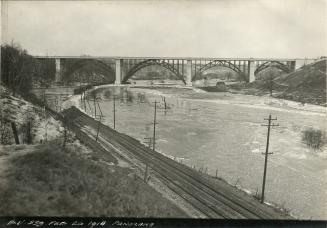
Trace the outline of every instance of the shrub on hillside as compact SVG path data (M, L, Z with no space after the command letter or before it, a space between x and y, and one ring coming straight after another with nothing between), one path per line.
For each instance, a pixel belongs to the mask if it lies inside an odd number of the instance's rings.
M325 143L325 136L321 130L317 130L311 128L304 131L302 131L302 141L307 145L312 148L317 149L321 148Z
M111 99L113 95L111 90L106 90L104 93L104 97L107 99Z

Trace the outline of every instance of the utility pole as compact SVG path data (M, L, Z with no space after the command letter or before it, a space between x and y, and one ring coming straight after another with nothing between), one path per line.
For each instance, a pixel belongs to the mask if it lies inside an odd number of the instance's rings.
M65 149L67 140L67 130L68 126L66 125L68 125L68 121L67 116L64 116L63 122L64 128L64 138L62 146L64 150Z
M90 111L91 116L92 115L92 111L91 106L88 99L86 100Z
M102 115L101 114L98 122L97 130L96 141L97 142L100 128L100 124L102 119Z
M94 118L96 118L96 94L94 91L93 95L94 101Z
M264 119L264 120L268 120L268 125L263 125L261 126L266 126L268 127L267 136L266 149L265 153L261 153L265 155L264 171L263 176L262 190L261 199L261 203L265 203L264 202L265 184L266 180L267 164L268 160L268 155L273 153L269 153L269 148L270 132L270 128L276 126L280 126L277 124L272 124L271 122L275 120L277 120L277 118L271 118L271 114L270 114L268 119Z
M117 97L115 95L114 93L112 98L108 98L108 100L113 100L113 127L115 130L116 124L116 99Z
M115 94L113 97L113 118L114 128L115 130L115 124L116 120L115 116L116 110L115 100L116 100Z
M99 109L100 115L99 114L100 117L98 122L97 133L96 138L96 142L98 140L99 130L100 132L100 127L101 125L100 124L102 120L103 115L98 101L97 100L97 104Z
M146 164L144 176L144 182L147 183L149 177L148 172L148 167L149 165L147 161L146 160ZM146 143L148 143L148 146L151 150L151 146L152 138L150 137L146 138L143 139L150 140Z
M147 143L149 148L151 149L152 139L151 137L147 137L143 139L149 140L145 143Z
M155 151L155 145L156 131L156 123L157 125L156 120L156 113L157 105L156 107L157 103L155 99L155 103L154 114L153 131L153 151Z
M84 109L86 113L86 101L85 103L86 96L85 91L82 92L83 96L83 101L82 99L83 103L82 105L84 105Z
M42 96L43 104L46 105L46 94L45 89L43 89L42 94Z
M46 108L44 104L42 111L43 111L44 126L45 132L44 137L44 141L47 141L47 127L49 123L49 120L47 120L46 112Z
M164 96L162 97L164 104L164 113L166 116L167 112L167 108L166 97Z

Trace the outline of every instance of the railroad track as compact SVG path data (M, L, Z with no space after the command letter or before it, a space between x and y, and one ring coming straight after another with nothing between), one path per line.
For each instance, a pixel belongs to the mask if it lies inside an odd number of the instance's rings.
M135 139L127 135L118 132L105 125L101 124L99 135L100 137L99 143L105 144L105 140L117 148L132 154L144 163L148 163L150 167L163 182L172 190L197 209L210 218L245 219L291 219L291 217L286 216L272 208L266 205L260 203L251 197L220 180L210 181L209 178L186 166L178 163L146 147ZM88 126L96 130L99 123L87 115L81 112L75 107L65 111L64 115L74 116L73 123L80 126Z

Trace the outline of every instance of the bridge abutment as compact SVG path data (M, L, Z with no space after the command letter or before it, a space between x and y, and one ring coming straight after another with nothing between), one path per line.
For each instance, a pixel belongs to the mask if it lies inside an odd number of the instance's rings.
M287 66L291 69L289 70L294 71L296 67L296 61L287 61Z
M293 70L296 70L300 68L304 65L304 61L296 60L295 63L295 69Z

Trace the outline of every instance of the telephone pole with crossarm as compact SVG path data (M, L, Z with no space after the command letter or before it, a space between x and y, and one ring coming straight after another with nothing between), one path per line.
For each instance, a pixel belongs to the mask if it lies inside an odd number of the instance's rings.
M268 124L266 125L261 125L263 126L267 126L268 128L267 136L266 149L265 153L261 153L265 155L264 172L263 177L262 190L261 199L261 203L264 203L264 201L265 186L266 178L267 169L268 155L271 154L273 153L269 153L269 147L270 135L270 131L271 127L278 126L280 125L278 124L272 124L271 122L275 120L277 120L277 118L272 118L270 114L268 119L263 119L268 121Z

